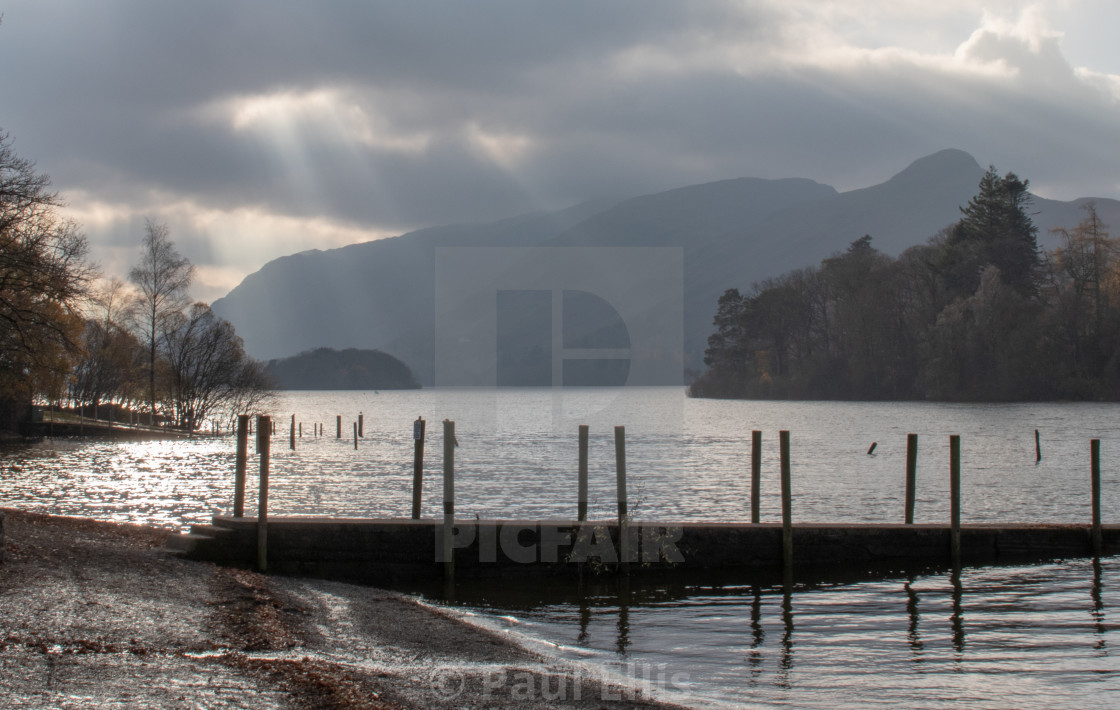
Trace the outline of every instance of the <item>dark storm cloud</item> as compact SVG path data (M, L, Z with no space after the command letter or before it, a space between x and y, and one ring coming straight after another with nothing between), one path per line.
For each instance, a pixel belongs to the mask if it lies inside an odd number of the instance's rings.
M300 243L301 219L373 236L436 223L497 218L539 207L557 207L606 194L617 196L730 177L811 177L847 189L871 184L941 147L958 147L1064 194L1117 195L1120 79L1076 72L1064 58L1058 39L1029 22L988 26L958 38L941 53L896 47L870 51L829 34L830 3L717 1L447 2L50 2L8 2L0 30L0 66L20 68L0 74L0 126L12 132L20 152L37 160L61 189L102 208L89 230L106 245L134 239L140 214L168 212L195 259L248 270L281 251L318 245L310 236ZM219 224L237 224L236 243L217 244ZM257 228L254 215L275 219Z
M245 200L300 212L306 201L288 193L272 148L231 132L227 126L197 122L198 107L230 97L337 86L378 89L372 100L391 102L385 113L437 133L472 115L492 117L508 101L549 104L549 84L564 85L570 67L578 67L583 78L612 53L632 44L664 44L694 32L753 34L764 23L714 5L669 2L563 3L484 2L412 3L319 3L308 7L262 2L210 3L27 3L8 11L0 42L5 56L18 57L34 71L10 78L6 93L21 105L5 122L16 123L43 163L52 165L56 178L74 187L108 190L105 196L120 199L139 186L197 193L220 208ZM299 126L311 167L329 200L310 208L342 209L345 218L368 220L395 214L401 225L496 214L525 205L511 179L444 139L422 155L411 157L365 149L362 154L309 126ZM377 164L386 178L385 205L369 200L369 191L349 183L362 178L361 170L347 174L347 165ZM410 197L417 182L451 189Z

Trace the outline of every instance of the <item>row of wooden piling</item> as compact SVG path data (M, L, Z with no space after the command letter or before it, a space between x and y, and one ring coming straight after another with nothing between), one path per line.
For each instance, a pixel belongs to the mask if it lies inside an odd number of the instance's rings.
M457 445L454 420L443 420L443 545L445 572L449 578L454 574L452 547L454 523L454 450ZM274 432L275 428L269 416L259 416L257 424L257 448L260 453L260 492L258 498L258 568L266 570L268 473L270 437L260 432ZM790 431L781 429L779 436L783 564L788 569L793 566L792 485L790 457ZM629 558L627 527L629 521L626 470L625 426L616 426L614 430L617 516L620 533L620 557L623 570ZM950 435L950 557L953 565L959 565L961 553L960 533L961 495L960 435ZM247 459L247 435L252 428L249 415L242 415L238 417L234 507L234 517L244 517L244 495ZM1101 553L1102 539L1100 504L1100 439L1092 439L1090 449L1092 529L1091 543L1094 554ZM426 421L421 416L413 424L414 449L412 519L421 518ZM578 458L577 521L584 522L587 518L589 425L580 425L578 429ZM904 522L913 525L917 483L916 472L918 436L912 433L907 435ZM762 431L753 430L751 439L751 523L760 523ZM359 421L354 423L354 446L363 432L360 414ZM294 450L297 421L291 416L290 444ZM340 414L336 421L340 438L341 420Z
M291 450L296 450L296 439L303 437L302 421L297 423L295 413L291 417L289 432L289 446ZM359 412L358 419L353 424L353 444L355 451L358 447L358 438L364 438L364 414ZM336 415L336 439L342 439L342 415ZM314 428L314 435L318 437L322 436L324 431L322 423L315 423ZM270 423L270 430L275 434L275 425Z

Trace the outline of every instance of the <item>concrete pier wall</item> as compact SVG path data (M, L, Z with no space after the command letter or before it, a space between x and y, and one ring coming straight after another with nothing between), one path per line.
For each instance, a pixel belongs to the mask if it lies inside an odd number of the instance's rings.
M621 560L619 529L616 521L465 521L456 522L454 559L456 579L594 574L614 574L624 565L630 575L685 575L700 571L743 572L779 569L782 564L782 532L780 524L647 523L635 522L628 525L628 557ZM349 520L314 518L269 518L267 526L269 572L382 585L442 578L442 522L431 520ZM945 565L949 563L950 531L947 525L878 525L800 524L794 526L794 567L832 566L903 569ZM1089 525L1028 525L996 524L961 526L961 561L965 564L1044 560L1092 555ZM193 558L232 566L253 567L256 563L256 519L216 517L213 525L195 527L191 534L169 544ZM1120 525L1103 526L1104 554L1120 552Z

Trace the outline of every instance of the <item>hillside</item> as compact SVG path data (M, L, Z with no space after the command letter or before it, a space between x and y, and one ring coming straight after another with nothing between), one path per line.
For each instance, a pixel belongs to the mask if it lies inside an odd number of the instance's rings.
M436 266L439 250L451 247L679 247L683 260L683 328L685 369L702 370L703 353L719 295L728 287L747 289L755 282L815 263L870 233L877 249L894 256L959 219L959 208L974 194L983 169L968 153L949 149L918 160L884 183L846 192L806 179L767 180L754 178L726 180L622 200L584 204L564 211L524 215L489 224L452 225L421 230L397 237L325 251L311 251L273 260L213 305L214 311L234 324L251 354L260 358L275 358L318 347L379 349L408 363L422 383L433 384L436 370ZM1043 248L1054 246L1048 228L1075 225L1080 218L1079 203L1037 200L1032 212ZM1105 223L1120 226L1120 201L1099 199L1096 206ZM463 363L464 370L493 371L494 362ZM452 272L456 279L470 278L471 273ZM550 371L546 362L537 370Z
M327 348L318 348L292 357L270 360L265 368L275 380L279 389L288 390L366 390L417 389L419 385L409 367L393 356L374 350L361 350L352 348L340 351Z

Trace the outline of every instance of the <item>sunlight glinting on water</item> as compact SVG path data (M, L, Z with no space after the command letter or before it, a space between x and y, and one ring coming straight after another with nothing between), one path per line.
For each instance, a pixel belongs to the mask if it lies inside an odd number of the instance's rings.
M625 390L543 390L284 393L276 409L276 433L271 442L270 513L274 515L329 515L351 517L404 517L410 513L413 447L411 422L421 414L427 421L424 505L427 516L442 508L442 418L456 420L456 508L464 518L568 518L576 508L576 425L591 424L589 497L592 517L613 518L615 495L614 425L625 425L630 509L638 519L740 521L749 518L750 430L763 430L762 520L779 520L777 431L791 430L795 522L901 522L906 433L919 433L917 522L938 522L948 518L948 434L961 434L963 521L1084 522L1089 518L1088 463L1089 438L1102 438L1102 509L1114 512L1120 505L1120 475L1108 457L1120 454L1120 437L1110 423L1120 418L1120 406L1109 404L962 405L927 403L759 402L686 399L680 389L634 388ZM230 436L173 442L52 441L0 453L0 502L41 511L185 527L231 509L234 440ZM291 412L305 429L293 452L287 444ZM251 450L248 505L255 506L256 457ZM1040 429L1044 459L1035 464L1033 430ZM353 422L363 413L364 437L353 447ZM336 438L336 419L343 418L341 439ZM312 435L316 424L323 425L323 437Z
M1089 438L1102 439L1102 510L1105 522L1116 522L1120 511L1119 404L960 405L928 403L752 402L686 399L680 389L625 390L424 390L413 392L289 392L277 403L270 467L270 516L403 517L410 515L414 418L427 419L423 514L433 518L442 508L442 419L456 421L456 510L461 518L573 518L576 510L577 425L590 424L590 516L603 519L616 515L614 425L625 425L630 509L638 520L744 521L750 518L750 431L763 431L761 520L780 521L778 431L791 431L794 522L902 522L906 433L919 433L917 522L948 520L948 435L962 436L962 518L964 522L1089 522ZM939 573L818 586L772 587L655 587L631 593L607 580L575 601L547 602L536 589L527 600L494 598L503 590L487 586L473 602L493 624L508 618L567 660L608 666L655 691L677 672L687 679L674 699L821 708L874 707L944 708L957 706L1107 708L1120 706L1120 666L1113 651L1120 625L1110 617L1120 604L1120 563L1108 558L1013 567L965 568L959 576ZM182 530L232 509L235 440L230 436L179 441L126 442L60 439L0 450L0 505L42 512L145 523ZM247 513L255 515L258 458L250 446ZM294 451L288 447L291 414L304 426ZM363 413L364 435L354 448L352 425ZM1041 432L1043 461L1035 463L1034 430ZM342 415L342 438L336 438L336 415Z

